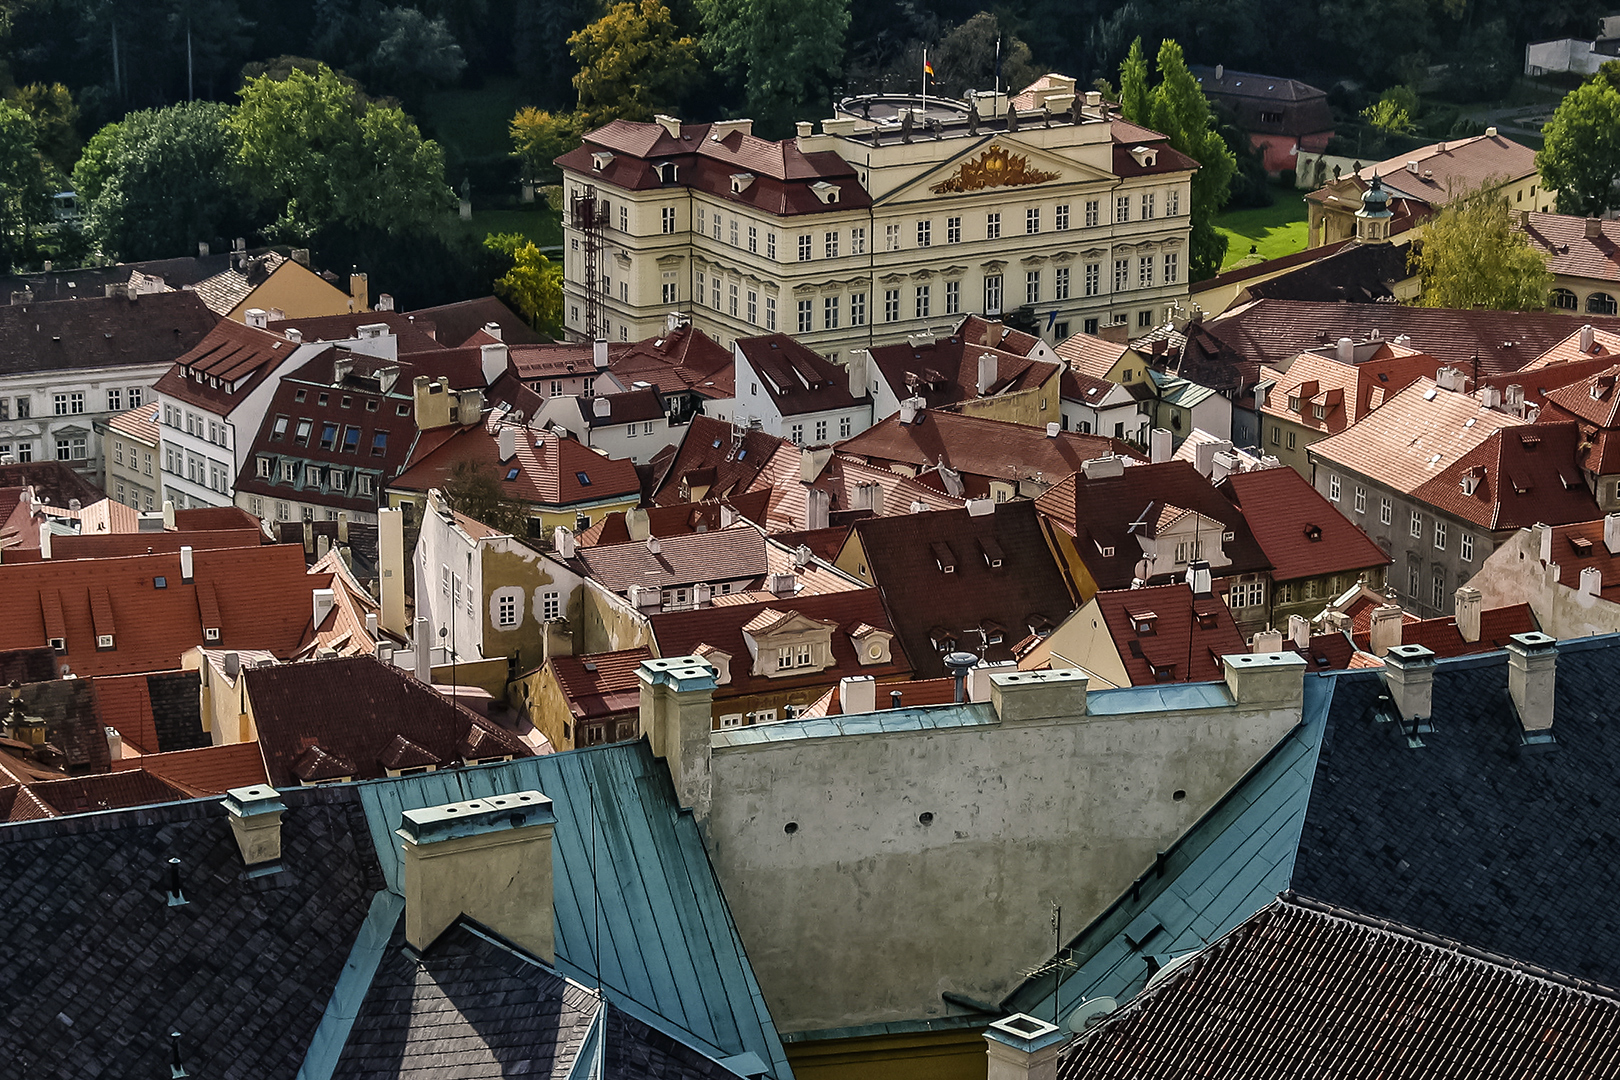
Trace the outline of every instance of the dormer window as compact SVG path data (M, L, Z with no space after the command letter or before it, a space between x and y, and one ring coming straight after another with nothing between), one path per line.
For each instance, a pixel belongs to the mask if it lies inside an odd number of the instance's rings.
M946 574L953 574L956 569L954 555L948 545L937 541L930 545L936 564L940 571Z
M824 205L834 205L839 202L840 190L838 185L825 181L819 181L811 185L811 190Z
M731 190L733 194L740 194L744 192L751 186L755 179L754 174L746 172L731 174L730 179Z
M1313 406L1314 415L1316 419L1324 419L1326 414L1326 405L1319 403Z
M597 172L602 172L614 160L614 156L611 152L605 151L599 151L592 154L592 160L593 170Z
M1156 165L1157 149L1145 146L1132 147L1129 152L1138 165L1142 167L1152 167Z
M678 181L678 167L674 162L664 161L652 165L661 184L672 184Z
M98 650L112 650L114 647L114 635L110 634L101 634L97 636L97 646Z
M784 671L810 668L814 666L814 647L809 643L799 643L791 645L779 647L777 651L777 671Z
M1130 614L1133 630L1140 635L1152 635L1156 633L1156 613L1149 611Z
M1290 395L1288 399L1288 410L1297 413L1301 411L1301 398L1297 395Z

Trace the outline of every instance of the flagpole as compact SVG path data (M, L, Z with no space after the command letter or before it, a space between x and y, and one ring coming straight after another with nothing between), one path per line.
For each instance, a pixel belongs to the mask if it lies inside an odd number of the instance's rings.
M928 69L927 50L924 46L923 53L922 84L922 109L924 121L926 119L927 102L928 90Z

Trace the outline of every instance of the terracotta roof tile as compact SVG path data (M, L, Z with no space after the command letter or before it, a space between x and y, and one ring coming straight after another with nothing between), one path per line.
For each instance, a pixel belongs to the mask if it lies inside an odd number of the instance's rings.
M1367 569L1386 565L1392 560L1377 544L1291 468L1283 467L1231 474L1221 482L1220 489L1239 506L1248 525L1272 567L1272 578L1279 582L1320 575Z
M280 336L226 319L220 321L196 346L176 359L175 366L157 381L157 391L209 410L219 415L227 415L249 398L253 389L292 358L300 347Z
M635 709L639 701L640 683L636 673L641 663L651 657L650 651L645 647L630 650L552 658L547 662L564 693L571 713L577 719L600 717Z
M221 794L234 788L269 784L259 743L253 741L210 746L166 753L153 753L112 762L112 771L140 770L151 774L190 797Z
M646 541L579 549L578 557L590 577L622 596L634 584L653 588L761 578L768 570L766 538L753 528L744 526L703 533L672 536L656 541L657 551Z
M1520 425L1497 430L1484 441L1410 493L1416 498L1490 530L1523 528L1535 523L1560 524L1589 520L1601 511L1585 483L1578 459L1580 432L1572 421Z
M543 337L495 296L478 298L412 310L406 315L419 327L424 323L433 328L431 334L441 344L452 347L463 344L480 332L487 323L495 322L501 329L501 339L510 347L541 342Z
M1275 386L1267 393L1262 412L1325 434L1335 434L1363 419L1368 413L1419 378L1433 379L1442 365L1435 358L1392 343L1384 343L1369 360L1350 365L1324 354L1327 350L1302 352L1285 370L1262 368L1263 379L1275 379ZM1316 408L1321 407L1323 416L1317 417Z
M1464 640L1453 615L1409 622L1403 615L1401 643L1427 647L1441 658L1470 655L1503 649L1512 635L1531 632L1538 629L1535 617L1528 604L1516 604L1482 610L1480 635L1478 641L1468 642ZM1353 636L1357 649L1370 652L1370 634L1358 630Z
M1110 341L1097 336L1080 333L1071 336L1056 344L1053 349L1079 374L1101 380L1130 348L1128 344Z
M450 435L424 454L420 447L405 471L389 487L422 492L442 485L457 465L467 461L497 471L497 479L508 496L529 505L562 506L612 499L640 493L640 480L631 461L606 457L574 440L561 438L549 431L534 431L521 425L509 425L517 430L515 461L501 462L496 434L481 424L452 430Z
M916 346L904 343L872 348L870 352L878 371L897 398L921 397L928 408L936 408L978 398L1033 389L1045 384L1060 369L1060 365L1030 359L1025 355L985 345L967 343L962 337L954 335ZM978 391L979 364L984 356L994 357L994 377L983 396Z
M759 377L767 394L782 415L791 416L853 406L868 398L864 393L859 400L851 395L847 370L832 363L786 334L778 333L764 336L736 339L735 348Z
M158 402L149 402L115 415L108 419L108 428L155 446L159 439L160 431L157 421L159 406Z
M8 305L0 309L0 374L94 369L168 363L198 345L220 320L192 293L175 292L140 296L135 302L118 296Z
M1104 590L1095 595L1099 615L1133 686L1170 682L1200 682L1222 679L1221 656L1249 651L1226 604L1217 597L1196 598L1184 582L1138 589Z

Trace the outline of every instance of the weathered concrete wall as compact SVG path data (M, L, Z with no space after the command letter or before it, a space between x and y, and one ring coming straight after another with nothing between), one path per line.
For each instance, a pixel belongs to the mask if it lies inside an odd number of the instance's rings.
M816 1030L946 1015L943 990L995 1002L1021 981L1021 972L1051 956L1050 901L1061 903L1066 928L1087 924L1300 721L1299 670L1287 670L1293 694L1252 693L1233 682L1242 705L1216 686L1107 691L1074 697L1069 715L1002 723L991 705L968 706L976 721L962 726L729 745L717 735L712 760L712 800L707 832L715 865L773 1015L784 1031Z
M1485 562L1468 584L1480 591L1485 609L1522 603L1529 603L1542 632L1559 639L1565 639L1620 632L1620 604L1559 583L1556 567L1548 567L1540 559L1540 541L1534 529L1523 529L1512 535Z

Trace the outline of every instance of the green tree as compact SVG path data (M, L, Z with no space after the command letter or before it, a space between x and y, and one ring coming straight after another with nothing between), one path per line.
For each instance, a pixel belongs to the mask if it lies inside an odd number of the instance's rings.
M581 68L572 81L579 94L579 116L586 127L597 127L616 118L649 121L656 112L673 104L682 88L697 72L697 42L680 34L667 7L659 0L626 0L615 5L602 17L568 38L572 55Z
M529 516L526 504L507 495L495 471L483 462L462 461L456 464L440 485L440 490L452 510L491 528L518 538L527 537Z
M748 109L762 131L768 134L789 134L795 121L827 100L829 90L840 79L847 31L850 23L849 0L695 0L707 35L703 41L721 70L742 78Z
M82 146L77 127L79 112L71 94L64 85L35 83L18 89L7 95L7 101L30 115L36 126L36 148L43 159L64 178L70 173Z
M560 173L553 163L556 158L581 144L581 132L577 116L572 114L555 114L532 107L521 108L510 122L509 129L514 145L513 156L523 161L526 175L532 179L555 179Z
M1544 184L1557 191L1559 212L1597 217L1614 204L1613 185L1620 172L1620 92L1602 72L1567 94L1544 129L1544 148L1536 154L1536 163Z
M49 212L51 194L48 169L38 153L36 124L28 113L8 102L0 101L0 266L8 266L33 251L32 227L45 220Z
M958 97L969 88L986 89L992 88L996 74L998 39L1001 43L1001 86L1014 93L1033 82L1042 72L1034 64L1029 45L1015 34L1007 33L996 15L981 11L943 36L930 58L938 75L937 92ZM913 67L906 73L914 79L917 68Z
M271 231L288 239L303 240L332 223L397 232L418 231L432 226L455 200L444 178L443 152L437 143L422 137L414 121L397 107L367 100L324 64L312 75L295 67L281 81L266 75L250 80L240 92L241 102L228 119L245 183L256 197L279 212Z
M431 18L414 8L397 7L384 10L376 22L377 44L361 65L361 71L370 84L407 102L418 103L427 90L451 84L458 80L467 64L462 49L448 28L443 17Z
M1215 119L1200 86L1187 67L1181 46L1168 38L1161 43L1157 58L1159 82L1144 92L1150 76L1137 39L1121 69L1121 107L1126 119L1165 134L1171 147L1200 163L1191 180L1189 257L1191 280L1201 280L1217 274L1225 253L1227 238L1215 230L1212 219L1227 202L1236 165L1236 159L1216 128Z
M93 246L107 256L127 261L180 256L194 252L196 243L251 230L255 224L249 195L235 177L232 139L225 126L231 108L223 103L197 102L128 114L123 121L104 127L91 138L73 172L73 182L85 212L84 234Z
M1426 225L1424 237L1410 258L1422 281L1420 306L1470 309L1478 307L1505 310L1529 310L1545 308L1552 279L1543 259L1530 245L1523 233L1514 228L1507 199L1497 189L1504 182L1501 178L1487 179L1480 190L1452 201Z
M561 330L563 294L562 267L546 258L532 241L518 234L489 234L483 243L489 250L503 254L512 260L512 265L494 284L495 294L505 300L536 329L556 336Z

